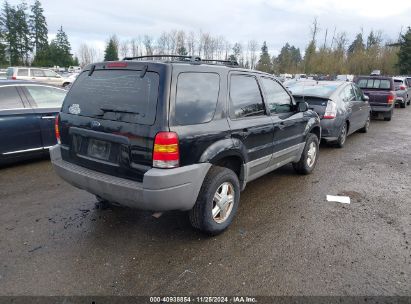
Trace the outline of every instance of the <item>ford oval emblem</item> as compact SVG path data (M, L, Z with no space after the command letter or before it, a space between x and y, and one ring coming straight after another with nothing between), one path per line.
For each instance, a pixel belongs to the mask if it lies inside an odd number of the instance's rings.
M97 128L101 126L100 122L96 121L91 121L90 125L91 125L92 128Z
M79 104L73 104L69 106L68 110L70 114L72 114L77 115L81 113L81 110Z

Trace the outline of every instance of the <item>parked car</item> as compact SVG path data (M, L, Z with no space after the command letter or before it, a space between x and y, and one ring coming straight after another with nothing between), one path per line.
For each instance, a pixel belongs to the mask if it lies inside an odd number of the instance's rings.
M21 159L25 159L44 154L48 154L48 148L56 144L56 140L54 128L55 117L60 109L64 98L66 94L66 90L55 87L33 82L16 81L2 80L0 86L0 164L12 162Z
M371 108L368 102L368 97L364 96L360 88L354 83L343 81L344 82L334 81L326 82L324 81L307 87L297 86L293 88L292 94L297 102L307 102L310 109L314 110L319 116L321 120L322 136L321 138L328 142L333 144L337 147L342 148L346 141L347 136L359 130L364 133L368 132L370 124L370 114Z
M373 70L370 74L370 76L381 76L381 70Z
M68 68L68 72L71 73L77 73L81 72L81 67L79 66L71 66Z
M382 115L386 121L390 121L392 118L396 97L395 89L394 84L392 77L379 76L358 76L355 82L362 90L365 95L369 97L369 102L371 106L372 110L372 114L375 116Z
M354 75L346 74L342 75L337 75L336 78L337 81L350 81L350 82L354 81Z
M403 77L394 77L393 80L394 80L394 84L396 95L396 103L400 105L401 109L406 107L406 105L410 105L411 101L411 88L408 84L407 78Z
M64 87L70 83L67 79L63 77L54 71L50 69L37 68L19 67L9 67L7 70L7 79L14 80L26 80L40 82L52 85L60 86Z
M71 184L96 195L101 202L114 202L136 208L154 211L181 210L188 211L191 224L202 231L212 234L218 234L227 228L232 221L239 205L240 193L249 182L288 163L292 163L296 172L304 174L312 173L317 161L321 129L318 115L308 109L306 103L297 103L282 85L270 74L242 69L230 62L204 61L200 59L180 56L165 60L149 60L152 56L117 62L104 62L86 66L72 86L66 97L56 124L60 143L50 150L53 165L58 175Z
M7 79L7 70L0 70L0 80Z

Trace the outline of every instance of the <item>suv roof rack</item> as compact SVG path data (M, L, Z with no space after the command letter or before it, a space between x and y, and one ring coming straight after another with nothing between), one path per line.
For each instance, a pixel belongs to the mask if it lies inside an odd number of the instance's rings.
M235 60L228 60L206 59L201 59L201 57L197 56L175 55L144 55L146 56L127 57L123 58L124 61L135 60L145 60L143 59L161 60L167 58L172 59L169 61L174 62L186 62L192 64L202 64L202 63L206 64L223 65L233 67L238 67L239 65L237 61Z

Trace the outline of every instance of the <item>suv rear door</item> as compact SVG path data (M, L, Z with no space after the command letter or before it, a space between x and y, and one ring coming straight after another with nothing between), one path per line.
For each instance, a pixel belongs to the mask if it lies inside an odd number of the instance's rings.
M267 168L270 162L273 151L273 125L272 120L265 108L260 87L256 76L250 73L233 72L229 74L229 123L232 137L240 140L246 148L249 159L248 167L249 171L249 180L256 178L263 174L263 170Z
M133 62L125 62L103 63L89 66L80 74L68 93L65 99L60 117L60 130L62 145L62 158L67 161L72 162L91 169L119 177L142 181L145 172L151 168L154 138L158 131L168 131L167 116L170 70L168 65L157 63Z

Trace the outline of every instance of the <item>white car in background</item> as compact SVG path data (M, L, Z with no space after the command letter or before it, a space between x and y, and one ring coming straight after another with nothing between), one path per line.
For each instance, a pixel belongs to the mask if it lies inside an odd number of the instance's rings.
M71 73L77 73L81 72L81 67L79 66L71 66L68 68L68 72Z
M22 80L35 81L52 85L64 87L71 83L66 79L68 78L63 77L50 69L39 68L23 67L9 67L7 70L7 79L14 80Z
M339 81L351 81L351 83L354 79L354 75L346 74L342 75L337 75L336 80Z

